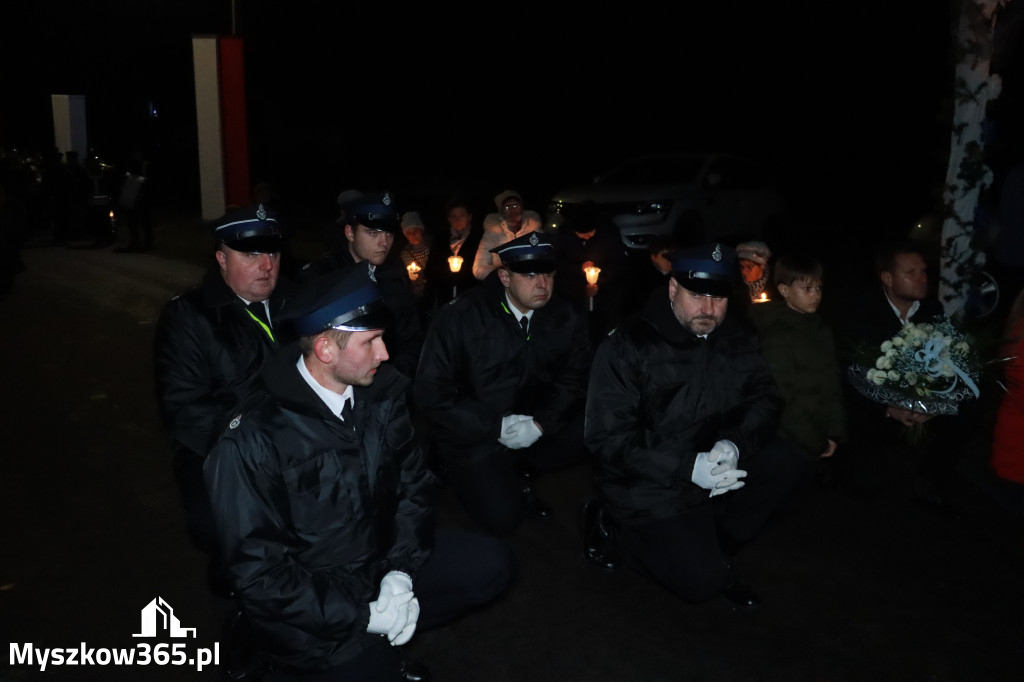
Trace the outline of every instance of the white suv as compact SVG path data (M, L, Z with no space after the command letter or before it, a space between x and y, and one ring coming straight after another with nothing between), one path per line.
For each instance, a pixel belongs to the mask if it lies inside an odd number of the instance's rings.
M751 160L727 154L666 153L631 158L590 184L565 190L552 197L546 218L548 228L557 229L563 224L565 208L591 203L618 227L624 244L631 249L644 249L653 236L673 235L682 246L717 239L733 244L747 239L764 238L767 229L781 222L784 208L782 198L765 169Z

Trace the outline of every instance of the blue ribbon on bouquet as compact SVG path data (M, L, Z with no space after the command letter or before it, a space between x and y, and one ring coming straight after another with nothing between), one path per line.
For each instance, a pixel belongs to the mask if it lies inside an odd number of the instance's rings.
M960 368L947 358L940 357L940 353L944 346L943 340L933 337L925 343L923 348L915 353L914 358L923 364L925 372L930 376L934 378L941 376L943 367L949 365L953 370L954 374L952 386L942 391L930 391L934 394L943 395L951 393L958 383L958 378L963 380L968 387L973 393L975 398L979 397L980 391L974 381Z

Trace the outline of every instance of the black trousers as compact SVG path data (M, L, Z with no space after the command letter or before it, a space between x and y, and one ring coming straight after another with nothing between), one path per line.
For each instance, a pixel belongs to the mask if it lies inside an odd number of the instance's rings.
M559 432L545 434L529 448L511 450L498 443L496 433L493 443L483 444L469 451L449 452L439 446L440 453L445 463L451 486L469 514L486 532L498 536L505 536L519 526L524 517L525 507L523 472L557 470L583 460L585 453L583 442L583 414Z
M508 547L498 539L469 531L439 529L436 533L434 550L413 581L413 590L420 602L421 611L417 624L417 632L441 626L493 600L509 586L515 577L514 557ZM307 673L280 671L273 671L266 682L401 682L399 647L392 647L385 636L365 633L370 645L361 654L342 665L326 670Z
M639 524L623 524L618 533L618 543L627 565L661 584L686 601L699 602L708 600L725 587L731 576L728 560L737 548L753 540L776 511L784 505L805 474L806 464L796 445L776 438L754 454L741 460L740 467L748 472L744 487L711 498L689 509L681 516Z

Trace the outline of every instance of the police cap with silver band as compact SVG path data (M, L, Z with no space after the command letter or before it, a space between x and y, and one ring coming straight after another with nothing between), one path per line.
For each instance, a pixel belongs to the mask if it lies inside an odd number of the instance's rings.
M736 268L735 251L730 247L716 242L696 247L678 250L668 256L672 266L672 276L683 288L698 294L719 297L726 297L732 294Z
M346 223L354 228L357 224L361 224L373 230L392 232L400 232L400 215L389 192L381 194L361 194L338 206L344 214Z
M217 240L234 250L249 253L279 253L282 248L283 238L275 215L261 204L242 208L229 212L215 222L215 235Z
M361 263L340 272L332 273L307 284L293 301L285 316L291 319L295 332L300 336L312 336L332 328L345 331L363 331L385 329L393 320L390 310L386 307L379 288L370 278L368 268Z
M546 235L538 232L533 232L516 238L500 246L491 249L490 252L496 254L500 257L503 266L514 272L525 274L552 273L556 268L555 250L551 241Z

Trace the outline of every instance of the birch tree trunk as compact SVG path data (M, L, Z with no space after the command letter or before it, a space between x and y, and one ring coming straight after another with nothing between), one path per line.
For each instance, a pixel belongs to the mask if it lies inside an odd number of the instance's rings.
M992 183L992 171L985 165L983 157L982 123L985 117L987 104L999 96L1002 83L998 75L990 73L995 22L998 8L1011 0L963 0L957 34L958 63L955 72L955 102L950 155L944 191L945 217L942 229L942 253L940 267L939 297L948 315L964 309L973 275L984 265L984 255L973 243L978 202L981 192Z

